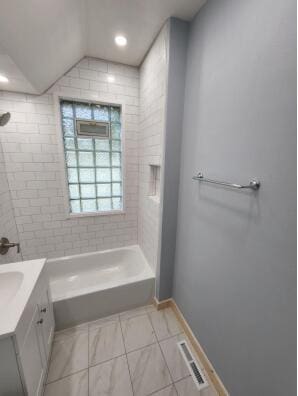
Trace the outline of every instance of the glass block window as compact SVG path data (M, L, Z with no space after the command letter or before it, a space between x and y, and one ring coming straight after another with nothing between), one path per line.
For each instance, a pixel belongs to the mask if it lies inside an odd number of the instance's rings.
M60 103L63 135L66 169L67 171L70 213L101 212L119 210L123 209L122 200L122 163L121 140L121 110L120 106L103 105L84 103L62 100ZM76 119L92 121L108 122L110 130L110 139L98 138L94 136L77 136L76 127Z

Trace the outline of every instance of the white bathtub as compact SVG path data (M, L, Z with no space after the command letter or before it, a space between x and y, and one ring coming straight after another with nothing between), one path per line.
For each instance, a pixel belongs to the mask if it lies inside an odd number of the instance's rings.
M128 247L47 260L47 269L50 280L50 286L54 307L57 329L61 329L128 309L147 304L152 299L154 292L155 276L138 245Z

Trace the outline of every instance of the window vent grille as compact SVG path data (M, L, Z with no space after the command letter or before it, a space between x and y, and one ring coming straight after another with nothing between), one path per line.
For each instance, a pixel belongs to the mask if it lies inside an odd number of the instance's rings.
M190 350L187 345L186 341L184 340L181 341L177 343L181 353L184 359L192 377L195 384L199 391L209 386L208 382L202 370L194 358Z
M95 137L99 139L109 139L110 137L110 126L108 122L89 121L83 120L76 120L77 135L82 136Z

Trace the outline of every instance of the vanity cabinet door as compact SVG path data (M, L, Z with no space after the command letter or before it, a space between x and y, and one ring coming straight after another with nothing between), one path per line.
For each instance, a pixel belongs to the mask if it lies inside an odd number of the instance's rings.
M40 316L42 323L41 329L42 333L44 347L46 359L47 363L50 353L51 347L54 331L55 326L53 310L53 305L47 289L43 294L40 304L39 303Z
M43 352L41 348L40 341L40 335L41 327L39 311L37 306L31 323L27 333L19 356L20 364L24 379L26 387L27 394L31 396L38 396L42 394L43 387L43 383L45 372L45 368L43 356Z

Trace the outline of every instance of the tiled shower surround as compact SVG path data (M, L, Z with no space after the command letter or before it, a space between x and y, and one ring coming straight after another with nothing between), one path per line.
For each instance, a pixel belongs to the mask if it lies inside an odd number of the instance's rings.
M0 238L5 236L12 242L18 242L18 235L14 215L8 183L7 178L5 167L4 155L3 154L1 142L0 143L0 209L1 227ZM5 255L0 255L0 264L7 263L18 260L18 258L21 256L17 254L17 249L13 248Z
M150 197L150 165L158 166L162 166L164 143L166 96L167 72L168 25L166 24L153 44L140 69L140 120L139 143L139 191L138 236L139 242L151 266L156 269L158 258L159 229L160 217L160 205L159 201ZM160 191L157 185L155 190Z
M166 54L167 27L164 27L146 57L140 69L91 58L84 58L59 80L44 94L40 96L0 91L0 112L11 111L11 120L6 126L0 128L0 138L2 143L8 183L11 193L16 223L22 250L23 260L41 257L56 257L82 253L139 243L150 265L155 269L157 260L159 220L159 203L149 197L150 164L160 165L162 160L163 134L163 121L165 108ZM55 94L76 100L84 99L117 104L125 103L124 122L125 135L124 144L124 171L123 178L125 189L125 213L108 215L68 218L65 208L63 192L63 177L59 154L58 135L56 125ZM107 83L108 74L116 78L114 83ZM142 109L139 115L139 101Z
M137 243L138 180L138 154L137 149L138 129L139 73L137 68L115 64L98 60L85 58L60 79L48 92L40 96L0 92L0 111L10 111L12 116L10 122L0 129L7 174L22 251L23 259L29 259L43 256L55 257L104 249ZM124 214L118 214L67 219L62 190L62 178L58 152L58 140L54 107L54 99L52 94L57 93L78 99L85 98L115 103L125 102L125 173L124 177L126 206ZM108 73L115 76L115 83L109 84L107 80Z

